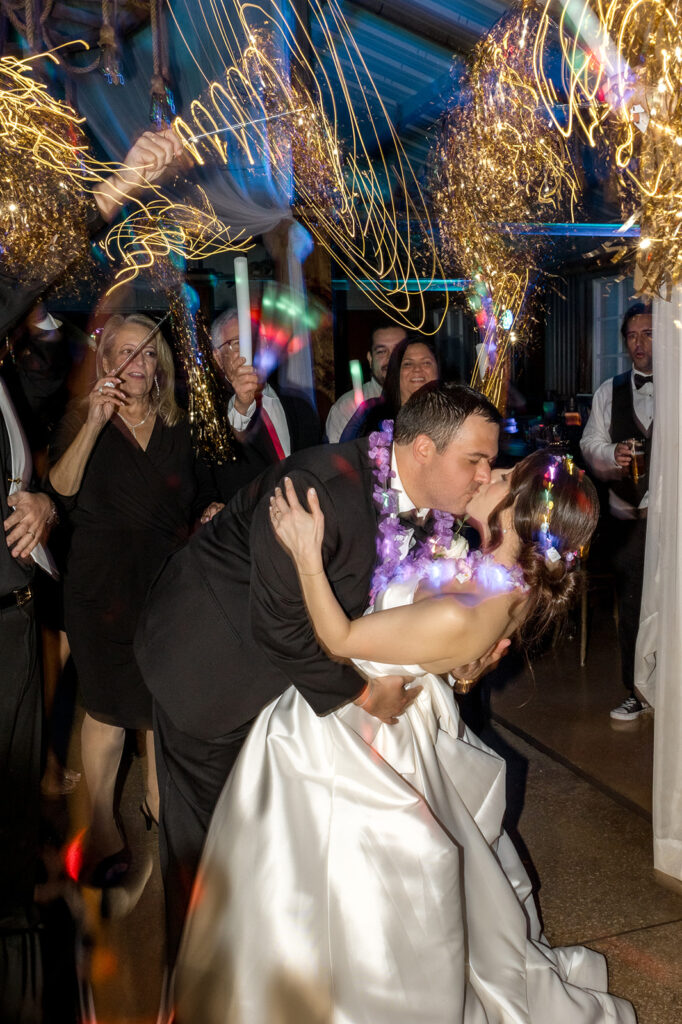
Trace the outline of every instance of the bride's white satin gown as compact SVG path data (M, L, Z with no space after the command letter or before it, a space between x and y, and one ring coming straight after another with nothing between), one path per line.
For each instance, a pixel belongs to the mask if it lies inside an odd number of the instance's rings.
M364 674L418 674L424 690L395 727L384 725L353 704L319 719L293 686L258 717L215 810L179 958L175 989L179 1024L485 1024L635 1024L631 1004L608 995L605 958L583 947L550 948L542 937L528 877L501 824L505 804L504 762L461 724L450 686L417 667L359 664ZM411 602L413 586L393 583L383 596L382 608Z

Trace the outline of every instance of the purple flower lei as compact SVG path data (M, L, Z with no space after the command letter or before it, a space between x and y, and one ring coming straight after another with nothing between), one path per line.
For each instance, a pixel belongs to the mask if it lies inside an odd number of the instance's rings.
M509 570L495 562L494 558L477 551L458 559L447 555L453 540L454 515L433 509L434 528L427 542L416 544L412 551L402 556L408 547L412 529L398 519L398 492L389 485L395 475L391 469L391 446L393 438L393 421L382 421L379 431L370 434L369 455L374 464L373 474L374 478L373 499L378 512L377 563L372 578L370 592L370 605L374 604L377 597L392 581L427 577L432 583L441 584L456 578L463 584L476 576L487 589L502 591L525 587L522 570L517 566Z
M391 447L393 436L393 421L388 420L381 422L379 431L370 434L369 456L374 462L373 475L374 479L373 500L378 512L378 530L376 543L377 561L370 588L370 603L374 604L377 595L386 588L395 577L401 561L401 553L408 541L409 530L398 518L398 493L389 485L394 475L391 469Z

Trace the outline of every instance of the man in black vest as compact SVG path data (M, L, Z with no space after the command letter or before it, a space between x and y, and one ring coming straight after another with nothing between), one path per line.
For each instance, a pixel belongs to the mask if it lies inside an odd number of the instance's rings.
M305 608L293 563L278 543L270 524L269 501L276 484L289 474L302 501L309 486L316 488L325 517L323 553L327 575L345 612L354 619L364 612L376 557L377 513L373 498L375 479L369 439L307 449L275 465L241 491L168 562L151 588L135 642L135 656L155 700L155 738L161 800L160 849L166 901L169 967L175 958L194 877L213 808L254 718L268 702L294 684L319 716L358 698L367 712L392 723L418 691L403 689L404 680L396 676L367 683L350 664L330 660L319 646ZM437 508L460 515L479 486L490 479L490 466L497 454L500 416L486 398L467 387L431 382L404 404L396 421L392 460L400 515Z
M581 450L587 462L596 475L608 481L611 519L609 529L619 615L618 632L623 683L628 693L624 701L610 712L612 719L631 722L650 709L649 705L636 696L634 686L634 660L641 605L648 503L648 484L653 426L652 325L651 306L638 302L627 310L620 330L633 365L633 369L606 381L595 392L590 416L581 441ZM635 446L639 449L638 457L634 457Z

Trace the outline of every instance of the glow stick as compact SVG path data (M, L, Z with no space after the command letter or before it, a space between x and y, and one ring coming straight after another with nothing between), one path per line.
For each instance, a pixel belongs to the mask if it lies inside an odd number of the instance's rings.
M476 355L476 363L480 380L483 381L487 370L490 365L488 347L483 343L477 343L475 347Z
M363 404L365 400L363 389L363 379L361 365L358 360L351 360L349 366L354 395L354 400L356 408Z
M251 366L253 362L250 300L248 274L248 260L244 257L237 257L234 261L234 270L239 329L239 343L240 355L246 359L246 365Z

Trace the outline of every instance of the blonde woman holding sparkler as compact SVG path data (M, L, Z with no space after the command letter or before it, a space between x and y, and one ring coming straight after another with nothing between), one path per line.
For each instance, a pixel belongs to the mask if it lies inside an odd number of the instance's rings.
M80 880L102 887L114 884L128 870L129 854L114 813L114 793L126 728L145 730L147 741L147 790L142 810L148 829L159 817L159 802L153 748L151 701L133 656L132 641L147 588L169 554L178 549L189 536L191 525L208 501L199 498L188 423L175 402L172 354L155 322L144 316L113 316L104 327L97 353L97 380L75 425L71 416L62 426L56 446L62 453L49 474L54 495L68 511L72 534L65 574L65 622L86 711L82 732L82 757L91 803L92 816ZM65 434L73 439L65 445Z

